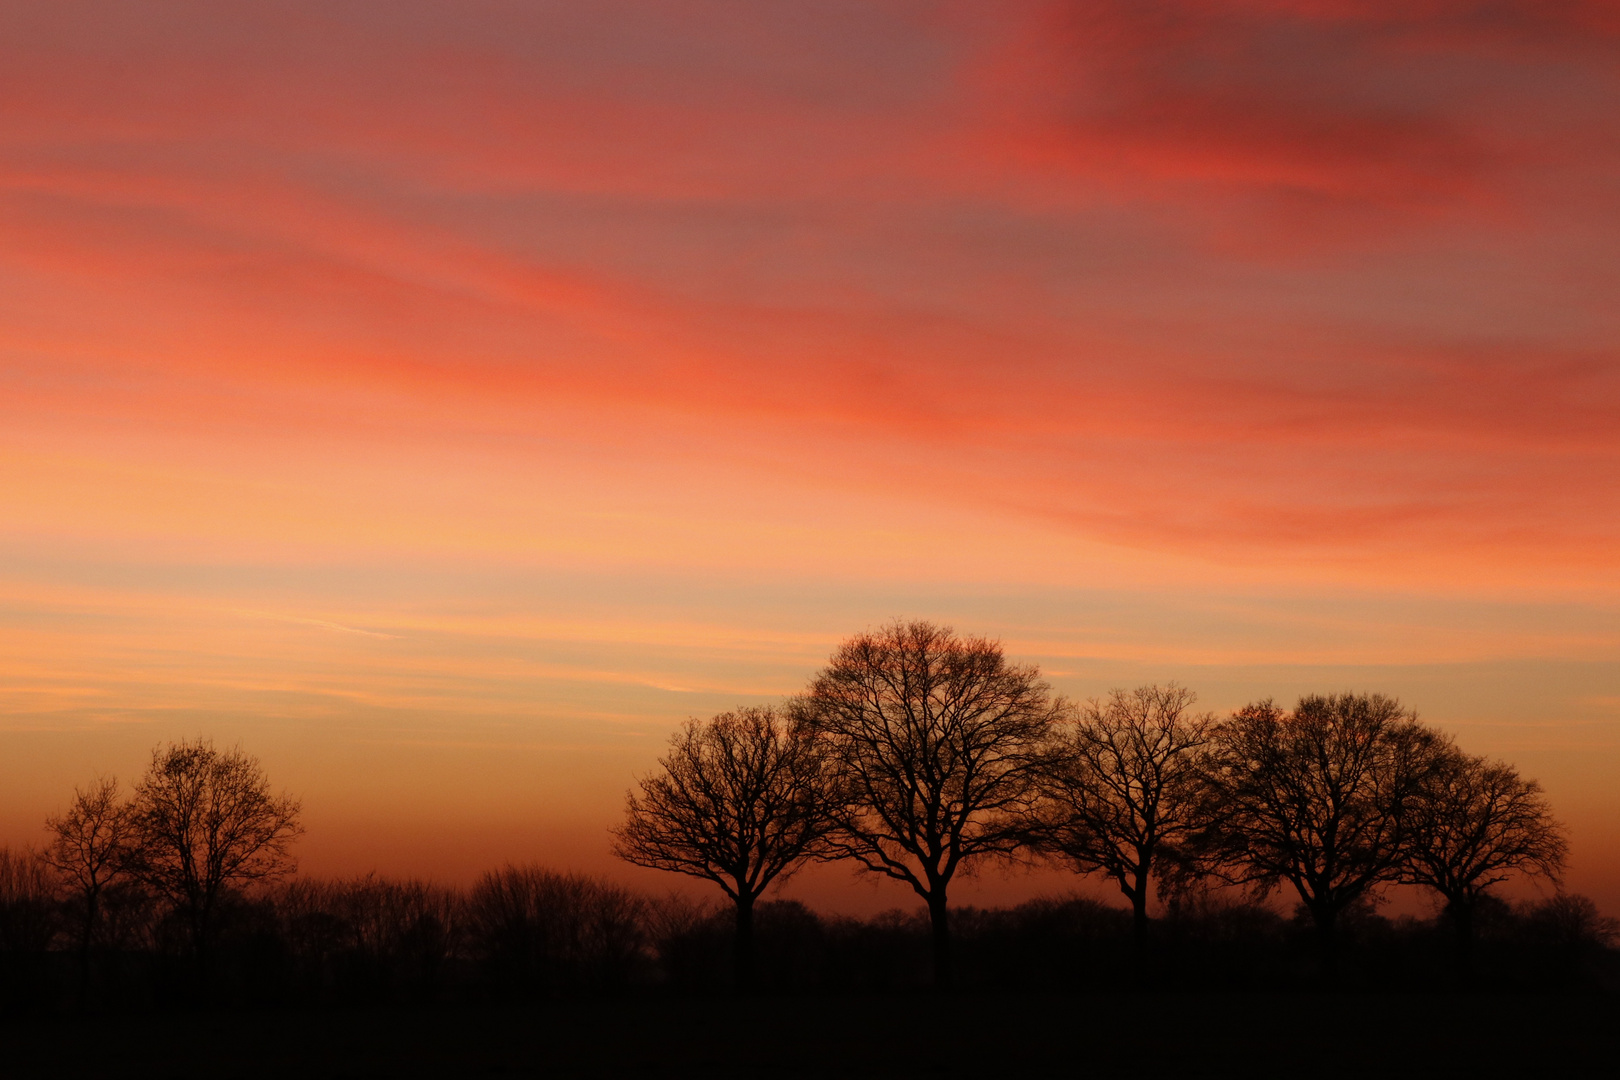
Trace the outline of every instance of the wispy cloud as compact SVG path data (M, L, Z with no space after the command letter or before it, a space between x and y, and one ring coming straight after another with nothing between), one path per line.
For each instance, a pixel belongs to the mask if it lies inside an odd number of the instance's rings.
M244 618L277 622L310 627L333 632L358 635L386 640L397 640L399 635L391 634L350 626L327 620L261 611L239 610L234 613Z
M1583 660L1610 655L1620 579L1620 209L1620 25L1609 2L1431 0L1400 5L1318 0L796 4L488 4L61 0L0 8L0 711L16 723L230 717L268 736L271 716L365 729L381 744L421 723L547 732L642 727L799 685L841 635L903 611L1003 627L1010 647L1088 679L1092 666Z

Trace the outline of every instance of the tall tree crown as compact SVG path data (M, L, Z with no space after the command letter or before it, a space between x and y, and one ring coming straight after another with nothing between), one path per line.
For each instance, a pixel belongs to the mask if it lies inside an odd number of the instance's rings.
M135 787L131 813L136 841L135 868L140 877L187 912L200 946L206 934L210 915L223 889L290 873L295 867L290 845L302 832L298 800L273 792L258 760L237 749L222 751L201 738L155 749L147 772Z
M849 797L835 833L840 850L869 870L903 880L925 896L943 887L964 863L985 856L1010 854L1021 844L1026 824L1020 816L1029 808L1058 708L1035 667L1008 663L998 643L983 638L956 636L950 628L920 621L897 623L845 641L813 683L804 704L838 766Z
M1396 875L1401 863L1420 782L1433 762L1437 736L1418 725L1415 715L1394 699L1378 695L1341 694L1302 697L1293 712L1285 712L1269 700L1247 706L1217 727L1212 786L1220 814L1216 850L1241 879L1260 883L1285 881L1293 885L1308 908L1326 920Z
M690 721L672 737L670 751L659 761L660 771L644 779L627 796L626 820L615 832L615 854L633 864L688 874L716 881L729 896L749 902L774 881L789 875L801 860L816 853L830 824L830 800L833 789L821 749L806 726L770 707L750 707L722 713L705 722Z
M1040 846L1082 872L1100 871L1111 877L1131 902L1139 936L1144 926L1150 881L1204 823L1209 808L1205 792L1205 763L1214 717L1193 711L1196 694L1172 683L1112 691L1106 699L1086 702L1062 725L1043 784L1044 796L1034 835Z

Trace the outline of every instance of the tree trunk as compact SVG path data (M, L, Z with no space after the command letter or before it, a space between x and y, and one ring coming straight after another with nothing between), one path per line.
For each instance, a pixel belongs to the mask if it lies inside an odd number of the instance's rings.
M1323 984L1330 985L1337 983L1339 971L1339 943L1337 929L1338 909L1324 905L1311 909L1315 924L1317 950L1320 972Z
M1472 986L1475 974L1475 909L1473 903L1452 899L1446 910L1455 932L1454 949L1455 974L1460 986Z
M1148 927L1147 904L1147 893L1149 881L1148 869L1143 867L1136 870L1134 888L1130 898L1132 902L1132 924L1133 944L1136 957L1139 963L1145 956Z
M191 990L199 1001L207 1001L214 990L214 972L212 951L211 912L199 903L193 903L188 913L192 950Z
M738 892L736 900L735 931L733 946L734 978L734 987L738 993L750 994L755 988L754 926L753 921L755 896L744 889Z
M946 891L943 884L938 884L927 897L930 917L934 983L936 989L945 990L951 987L953 979Z
M88 1011L91 1003L91 966L94 935L99 913L99 888L89 888L85 893L86 911L79 951L79 998L81 1011Z

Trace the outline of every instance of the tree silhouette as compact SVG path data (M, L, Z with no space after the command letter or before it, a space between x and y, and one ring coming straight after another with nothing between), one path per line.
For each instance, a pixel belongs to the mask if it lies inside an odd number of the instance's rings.
M1466 754L1447 743L1423 778L1413 805L1403 880L1433 889L1445 902L1444 914L1455 930L1459 976L1466 980L1472 977L1476 911L1491 887L1519 874L1541 877L1558 884L1568 845L1537 782L1521 778L1512 765Z
M88 1000L91 956L100 926L102 898L107 889L130 871L136 836L130 807L121 799L116 778L101 778L87 788L76 788L72 803L64 814L47 819L46 827L52 836L41 857L64 876L76 893L80 909L78 940L81 1001Z
M751 987L754 976L753 916L756 900L774 882L786 879L806 857L819 853L831 824L835 793L826 758L809 728L769 707L752 707L719 714L706 722L690 721L673 736L669 753L658 761L662 771L638 781L639 790L627 794L626 821L615 830L615 854L633 864L696 876L717 883L735 905L734 974L739 988Z
M1281 881L1292 885L1315 925L1324 973L1330 977L1336 972L1338 918L1345 910L1374 896L1377 887L1398 877L1406 854L1412 804L1435 757L1436 738L1395 700L1379 695L1303 696L1290 714L1268 700L1247 706L1216 726L1210 780L1219 816L1205 836L1205 853L1228 879L1267 887Z
M173 903L185 919L194 950L206 959L216 906L225 889L290 873L295 866L288 847L301 832L299 802L286 796L273 794L258 761L236 749L220 752L207 740L197 740L155 749L148 770L136 787L131 812L136 844L132 867L149 886Z
M848 801L839 809L830 847L836 856L853 859L865 870L905 882L926 902L929 911L936 983L951 983L948 889L958 871L986 858L1010 856L1025 842L1043 757L1058 710L1035 667L1008 664L998 643L981 638L955 636L950 629L920 621L894 624L846 641L814 681L804 707L832 753Z
M16 849L0 846L0 988L9 973L6 957L42 959L59 930L57 904L59 883L49 863L34 849L27 847Z
M1203 756L1214 720L1210 714L1190 712L1197 695L1173 684L1144 686L1132 691L1114 690L1105 701L1092 700L1078 710L1071 723L1062 725L1043 784L1044 794L1035 833L1038 845L1083 873L1102 872L1114 880L1133 908L1133 939L1140 952L1147 928L1147 906L1153 875L1202 824L1206 810Z

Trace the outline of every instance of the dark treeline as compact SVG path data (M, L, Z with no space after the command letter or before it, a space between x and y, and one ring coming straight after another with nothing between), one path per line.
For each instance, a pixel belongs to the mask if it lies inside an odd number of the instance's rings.
M531 867L506 867L464 889L371 876L335 881L295 879L223 897L216 911L208 982L201 1000L185 917L155 896L131 889L112 904L91 956L89 988L80 982L75 910L36 853L0 853L0 964L5 1012L143 1011L174 1006L314 1006L542 999L566 997L730 992L734 917L728 908L644 895L607 881ZM953 913L956 986L974 992L1094 993L1143 988L1173 992L1319 989L1315 934L1309 919L1235 897L1189 896L1154 920L1154 942L1144 970L1132 937L1130 911L1071 895L1000 909L960 908ZM774 993L887 993L925 989L932 983L931 926L926 911L893 911L865 919L822 916L796 901L765 901L754 910L758 989ZM1615 926L1582 898L1563 896L1512 905L1489 900L1479 912L1479 983L1503 991L1605 992L1616 988ZM1336 986L1351 990L1428 991L1451 985L1450 930L1440 919L1390 918L1360 908L1347 915Z
M329 882L295 876L290 846L301 832L298 801L275 793L254 758L201 741L161 747L127 796L110 778L78 791L39 849L0 851L0 1008L112 1010L200 1004L374 1003L733 991L879 993L933 986L992 992L1476 989L1606 991L1620 985L1615 924L1585 899L1559 891L1567 845L1538 786L1507 765L1468 754L1394 700L1374 694L1305 696L1290 710L1262 700L1217 719L1180 686L1146 686L1077 705L1054 696L1033 667L1009 664L998 644L918 621L848 640L803 694L775 707L746 708L686 724L631 794L613 848L626 861L712 881L726 899L711 906L533 866L505 866L464 889L370 876ZM769 895L799 868L828 860L908 885L921 907L866 919L832 918ZM1051 864L1113 883L1121 908L1071 894L996 910L951 905L952 884L983 867ZM1432 901L1430 918L1380 914L1389 888L1412 886ZM1548 899L1510 904L1497 890L1515 876L1552 886Z

